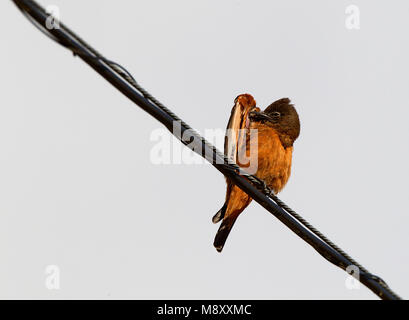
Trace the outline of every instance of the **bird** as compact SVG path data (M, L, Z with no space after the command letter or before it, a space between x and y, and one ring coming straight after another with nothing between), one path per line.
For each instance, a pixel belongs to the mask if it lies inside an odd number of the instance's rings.
M272 103L263 111L256 106L256 102L252 95L247 93L240 95L235 99L226 131L224 149L225 156L237 164L242 169L249 173L254 174L264 182L276 194L282 190L290 177L294 142L300 135L300 123L299 116L294 106L289 98L282 98ZM222 251L229 234L237 218L250 203L253 199L227 178L226 196L224 205L212 218L213 224L222 221L214 240L214 246L218 252ZM254 172L248 172L249 167ZM242 163L243 158L248 162Z

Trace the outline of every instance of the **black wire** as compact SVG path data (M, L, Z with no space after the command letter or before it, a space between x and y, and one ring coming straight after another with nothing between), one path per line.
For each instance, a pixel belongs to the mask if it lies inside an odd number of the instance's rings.
M351 257L305 219L277 197L264 181L257 177L249 174L244 171L218 150L204 138L159 101L140 85L136 81L132 74L119 64L106 58L94 49L61 22L58 23L59 27L68 33L71 37L77 41L90 52L80 51L51 34L49 30L30 16L24 8L20 6L18 0L13 0L24 15L32 24L49 38L72 51L74 55L95 59L103 62L106 64L132 86L140 92L143 96L178 122L191 131L193 135L201 141L206 146L212 150L215 155L224 161L223 166L226 170L241 175L247 179L268 197L274 201L277 205L288 213L299 222L307 229L322 241L342 256L348 260L354 265L360 269L360 273L365 275L378 283L393 296L397 299L401 298L391 290L381 278L372 274L365 268ZM44 11L43 8L38 5L33 1L29 1L39 10ZM324 256L328 261L333 262L328 257Z

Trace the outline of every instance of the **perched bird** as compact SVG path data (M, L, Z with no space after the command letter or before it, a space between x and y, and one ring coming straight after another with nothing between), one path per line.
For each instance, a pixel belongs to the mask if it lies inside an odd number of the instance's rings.
M248 94L242 94L236 98L227 127L224 148L225 155L236 162L244 171L249 164L242 164L240 160L245 157L249 160L250 166L255 167L255 172L250 172L263 180L276 194L282 190L290 177L292 160L293 144L300 134L300 123L298 113L287 97L274 102L261 112L252 96ZM214 245L217 251L221 252L228 236L238 216L250 203L252 198L226 178L227 188L225 203L212 219L214 223L222 222L214 240ZM249 133L256 129L257 134Z

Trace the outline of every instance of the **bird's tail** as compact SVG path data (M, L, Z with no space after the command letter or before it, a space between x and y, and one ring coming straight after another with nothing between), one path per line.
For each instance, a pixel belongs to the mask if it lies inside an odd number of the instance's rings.
M227 206L227 201L220 210L213 216L212 221L212 222L216 224L217 223L223 219L224 218Z
M224 246L228 236L238 216L238 214L236 215L229 215L228 217L224 218L221 224L215 237L214 244L214 246L218 252L221 252Z

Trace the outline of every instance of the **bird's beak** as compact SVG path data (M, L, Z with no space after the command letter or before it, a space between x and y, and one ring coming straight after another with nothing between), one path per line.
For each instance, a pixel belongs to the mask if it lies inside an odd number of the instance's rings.
M271 119L268 115L262 112L252 111L249 114L249 118L254 121L270 121Z

